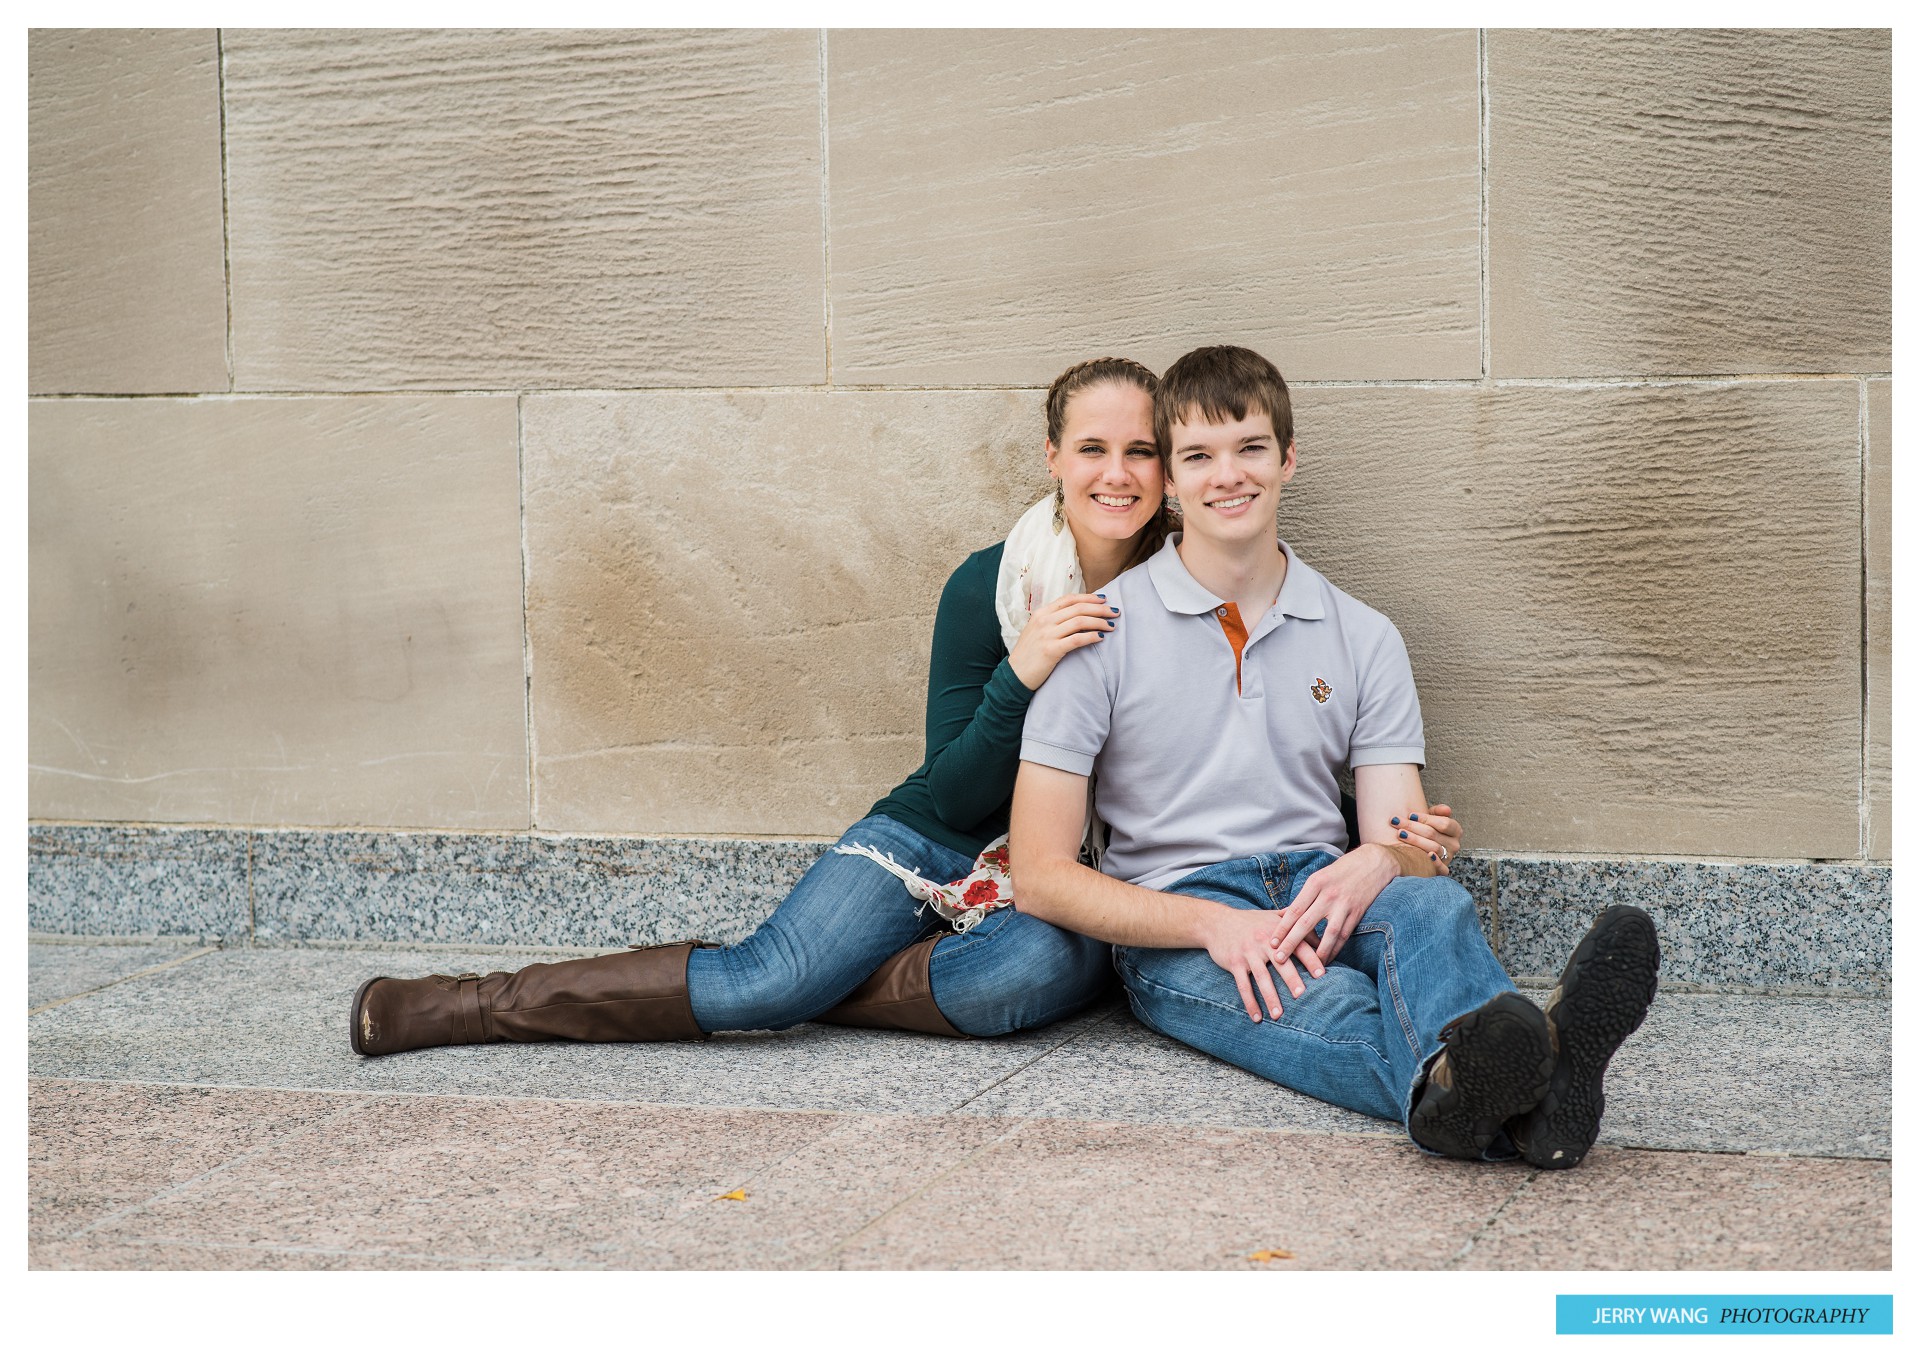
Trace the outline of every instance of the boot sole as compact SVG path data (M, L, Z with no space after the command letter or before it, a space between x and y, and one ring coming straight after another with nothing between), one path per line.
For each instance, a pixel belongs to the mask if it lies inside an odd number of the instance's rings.
M367 1051L361 1036L362 1012L365 998L371 987L385 977L376 976L365 981L359 986L352 1002L349 1029L351 1050L361 1056L371 1056L377 1053Z
M1604 1108L1603 1076L1617 1048L1643 1023L1656 991L1660 952L1652 919L1639 908L1621 905L1604 910L1570 958L1560 981L1561 999L1547 1015L1558 1037L1559 1055L1547 1093L1523 1127L1523 1158L1537 1168L1555 1170L1577 1166L1595 1142Z
M1540 1102L1553 1073L1554 1057L1544 1018L1526 997L1507 991L1456 1021L1447 1052L1454 1087L1426 1092L1412 1114L1409 1131L1420 1144L1450 1157L1480 1160L1507 1119L1526 1114Z

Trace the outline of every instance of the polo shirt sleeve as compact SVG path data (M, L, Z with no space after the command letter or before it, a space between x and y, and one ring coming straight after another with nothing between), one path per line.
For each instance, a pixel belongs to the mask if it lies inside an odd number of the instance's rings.
M1021 761L1032 761L1088 778L1092 775L1096 758L1104 746L1111 727L1112 698L1098 653L1101 643L1069 651L1035 694L1027 712L1020 752Z
M1408 654L1397 628L1383 618L1384 631L1373 653L1360 670L1358 712L1349 747L1349 766L1408 763L1425 766L1424 727Z

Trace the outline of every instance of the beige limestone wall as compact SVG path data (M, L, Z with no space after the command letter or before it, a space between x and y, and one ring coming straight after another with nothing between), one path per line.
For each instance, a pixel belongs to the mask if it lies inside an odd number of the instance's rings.
M1430 788L1461 810L1476 848L1631 857L1886 858L1890 845L1890 40L1885 32L321 32L37 32L30 38L30 811L34 819L636 834L832 836L917 763L931 618L946 574L1041 490L1039 388L1070 360L1120 350L1158 366L1202 341L1248 342L1296 381L1302 468L1284 513L1298 549L1405 633L1429 718Z

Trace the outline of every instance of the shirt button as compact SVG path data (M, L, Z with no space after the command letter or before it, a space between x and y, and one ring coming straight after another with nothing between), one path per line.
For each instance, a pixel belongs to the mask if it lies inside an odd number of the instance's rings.
M1216 612L1217 616L1224 618L1227 614L1227 609L1223 606L1217 609Z

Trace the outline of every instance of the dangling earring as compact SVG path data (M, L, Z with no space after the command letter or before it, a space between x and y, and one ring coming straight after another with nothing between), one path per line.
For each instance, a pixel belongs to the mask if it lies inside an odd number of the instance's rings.
M1055 478L1053 517L1053 531L1057 535L1065 528L1064 503L1064 485L1061 479Z

